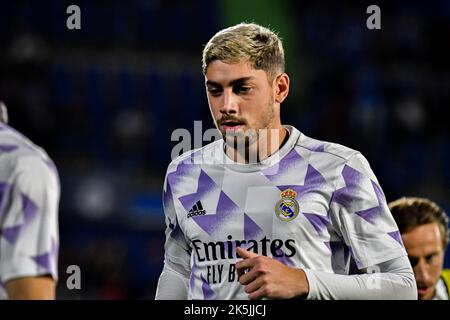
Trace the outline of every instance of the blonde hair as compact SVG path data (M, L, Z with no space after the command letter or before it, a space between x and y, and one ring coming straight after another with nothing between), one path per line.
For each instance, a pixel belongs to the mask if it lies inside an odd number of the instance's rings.
M207 67L213 61L218 60L227 63L237 63L243 60L247 60L254 69L266 71L269 81L271 81L280 73L284 72L285 65L284 50L281 40L274 32L269 29L253 23L240 23L240 24L221 30L212 37L206 45L203 51L202 60L202 65L203 73L206 74Z

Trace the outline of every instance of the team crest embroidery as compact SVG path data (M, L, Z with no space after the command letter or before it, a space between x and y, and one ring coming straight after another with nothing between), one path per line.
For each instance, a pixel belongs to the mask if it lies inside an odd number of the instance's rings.
M294 219L298 216L299 210L299 205L296 199L297 194L298 193L291 189L285 189L281 194L282 199L277 202L275 209L276 215L280 220L285 221L290 221Z

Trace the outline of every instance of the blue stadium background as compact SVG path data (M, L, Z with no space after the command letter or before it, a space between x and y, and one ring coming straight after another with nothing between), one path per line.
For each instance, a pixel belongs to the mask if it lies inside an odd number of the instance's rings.
M62 185L60 220L61 242L58 299L138 299L153 298L163 258L164 220L161 204L161 188L172 148L171 133L179 127L193 132L194 120L203 120L203 130L213 127L205 96L200 59L202 47L218 29L243 21L252 21L275 28L284 40L287 53L287 71L291 76L291 94L281 109L284 122L294 125L306 134L315 138L341 143L361 151L369 160L389 201L403 195L430 197L450 212L450 127L448 119L450 102L450 1L379 2L382 14L382 30L371 31L366 28L366 8L373 3L286 0L210 1L153 0L41 1L16 0L0 3L0 97L9 107L11 124L47 150L59 168ZM66 290L66 267L73 264L80 265L82 272L82 290ZM66 9L71 3L81 7L81 30L71 31L66 28ZM450 260L447 256L446 266L450 268Z

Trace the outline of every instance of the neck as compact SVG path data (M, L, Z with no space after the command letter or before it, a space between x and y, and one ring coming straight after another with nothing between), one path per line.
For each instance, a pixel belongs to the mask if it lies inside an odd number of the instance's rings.
M289 135L287 130L281 126L278 128L260 130L256 140L245 144L242 148L227 144L225 146L226 155L235 162L245 164L256 163L268 158L275 153L285 144L288 139Z

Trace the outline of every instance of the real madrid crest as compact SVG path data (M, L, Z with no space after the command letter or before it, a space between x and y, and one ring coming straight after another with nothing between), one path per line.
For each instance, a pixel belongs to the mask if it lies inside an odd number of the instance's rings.
M289 188L285 190L280 194L282 199L278 201L275 207L276 216L283 221L290 221L294 219L298 216L299 210L299 205L296 199L297 193L293 190Z

